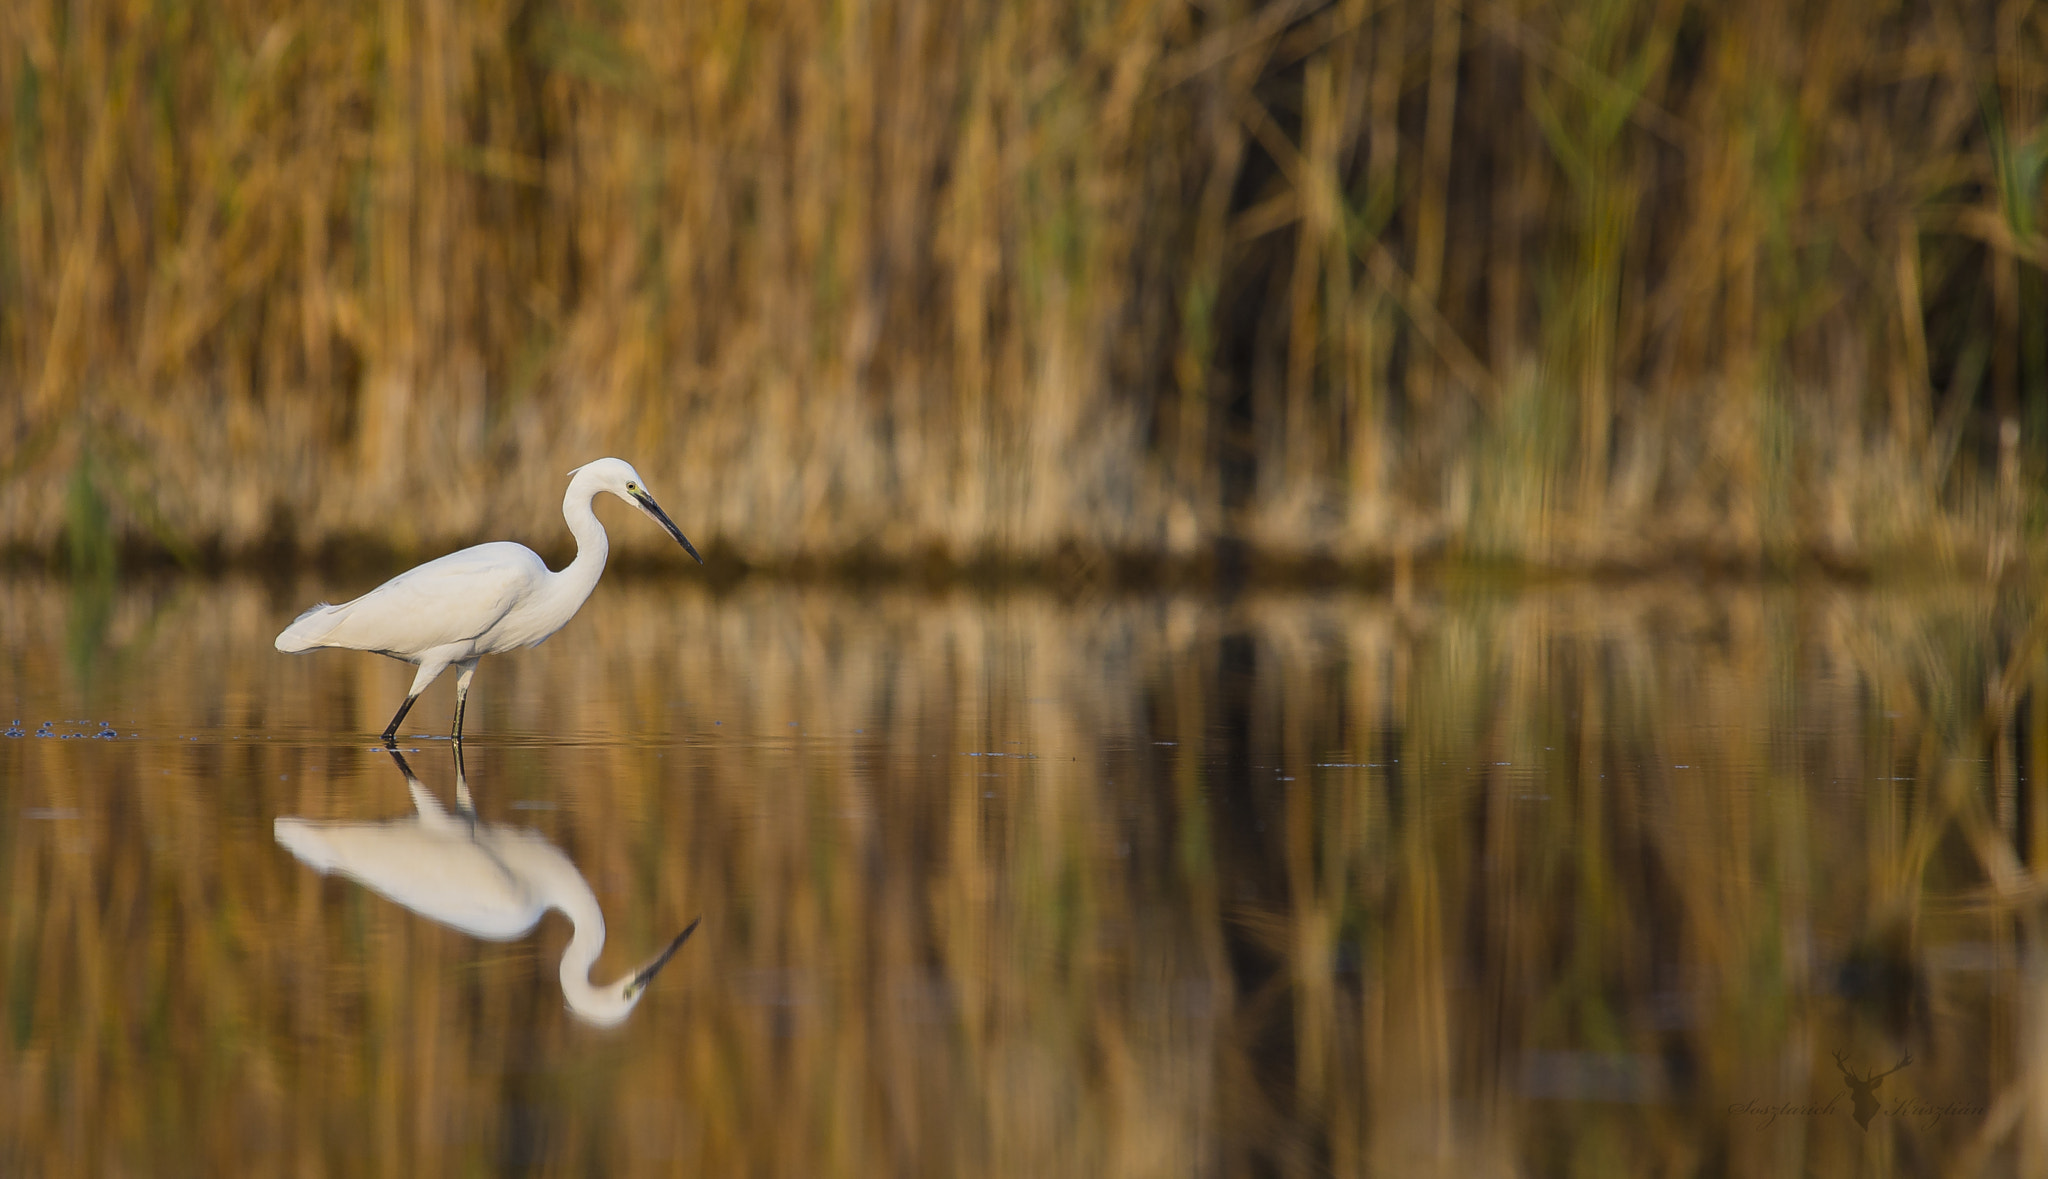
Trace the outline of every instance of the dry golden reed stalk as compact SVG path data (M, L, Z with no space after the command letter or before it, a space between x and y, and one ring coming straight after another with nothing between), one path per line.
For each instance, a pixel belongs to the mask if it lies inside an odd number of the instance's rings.
M158 5L4 0L0 18L0 542L24 553L100 544L65 519L101 515L112 542L231 557L358 544L413 552L508 531L545 540L565 469L615 451L646 470L691 532L743 560L1036 561L1059 552L1196 559L1227 539L1269 558L1361 562L1442 554L1571 566L1703 557L1747 565L1813 557L1860 566L1906 551L2005 565L2033 530L2048 423L2048 8L2022 0L1914 5L1502 0L917 4Z

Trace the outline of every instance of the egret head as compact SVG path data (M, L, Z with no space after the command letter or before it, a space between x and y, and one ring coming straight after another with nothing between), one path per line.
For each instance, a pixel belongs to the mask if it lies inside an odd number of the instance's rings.
M613 1026L623 1021L637 1004L651 981L667 964L698 926L699 918L693 920L657 957L625 978L608 985L592 987L584 978L572 978L572 967L568 957L564 959L562 977L564 993L572 1014L589 1023L601 1026Z
M638 473L631 464L617 458L606 457L584 465L571 471L572 487L582 484L593 494L599 491L607 491L635 506L661 526L701 565L704 560L651 496Z

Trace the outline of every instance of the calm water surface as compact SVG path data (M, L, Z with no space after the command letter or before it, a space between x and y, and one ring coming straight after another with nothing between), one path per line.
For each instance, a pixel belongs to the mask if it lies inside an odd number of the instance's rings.
M546 646L484 661L470 702L461 781L447 740L452 676L421 700L396 759L375 743L412 670L362 653L276 654L271 638L307 602L351 586L167 579L104 588L25 578L0 583L0 925L0 1174L1518 1175L2043 1173L2048 1164L2048 975L2040 950L2042 644L2028 603L1983 590L1691 587L1208 598L831 591L614 579ZM608 935L589 977L623 978L701 916L699 929L617 1027L572 1012L559 965L596 910ZM510 893L562 907L527 930L496 900ZM307 850L311 832L357 839L354 862Z

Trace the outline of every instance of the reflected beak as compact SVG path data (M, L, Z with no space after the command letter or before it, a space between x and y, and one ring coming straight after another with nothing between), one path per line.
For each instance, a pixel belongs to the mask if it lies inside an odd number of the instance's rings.
M638 490L632 493L633 500L641 510L663 527L701 566L704 562L697 551L649 494L642 490Z
M631 998L639 994L655 976L666 965L701 922L700 917L695 919L679 934L659 956L633 976L625 989L625 997Z

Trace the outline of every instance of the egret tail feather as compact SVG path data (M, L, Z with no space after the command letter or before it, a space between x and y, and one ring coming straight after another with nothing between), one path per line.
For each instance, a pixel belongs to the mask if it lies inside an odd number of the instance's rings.
M330 630L336 620L329 616L337 609L331 603L321 602L301 613L275 640L277 650L289 653L295 653L313 649L322 645L321 641Z

